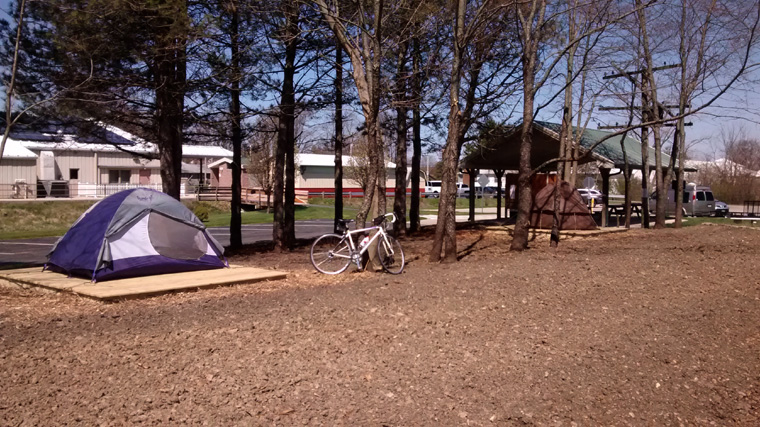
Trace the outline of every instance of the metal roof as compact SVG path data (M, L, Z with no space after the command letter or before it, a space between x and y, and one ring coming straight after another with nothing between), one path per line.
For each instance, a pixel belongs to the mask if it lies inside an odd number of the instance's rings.
M591 149L591 154L581 159L581 163L596 161L604 163L608 168L622 168L625 164L623 157L624 150L627 157L628 164L631 169L642 169L641 143L637 139L630 137L626 137L621 147L622 135L610 137L613 133L595 129L586 129L582 132L573 127L573 133L580 133L581 155ZM514 170L519 169L519 151L521 132L521 125L517 125L490 144L480 147L466 156L461 163L464 168ZM538 121L533 122L533 143L531 149L531 167L535 168L551 160L559 157L559 138L560 124ZM648 147L648 163L650 167L655 168L655 149ZM671 157L662 152L662 163L667 165ZM556 162L544 167L547 171L556 167Z
M158 152L156 145L120 128L102 123L98 123L85 134L78 134L75 128L71 127L50 125L42 128L35 128L20 126L11 130L13 139L17 141L27 150L73 151L96 152L120 152L120 148L132 152L148 154ZM229 150L219 146L191 145L183 145L183 157L232 157L233 153Z
M187 145L183 145L183 157L233 157L233 152L222 147L218 146Z
M579 130L573 126L573 134L581 133L580 144L582 148L588 150L604 138L609 137L594 148L593 152L598 155L603 157L617 168L622 168L625 164L623 147L625 147L625 152L629 166L634 169L641 169L643 164L642 158L641 143L639 140L626 136L625 140L621 146L622 135L608 137L614 133L595 129L589 129ZM558 137L561 125L554 123L536 121L535 124L552 132ZM654 148L648 147L648 163L651 168L656 167L655 158L656 152ZM662 164L668 164L670 160L670 156L662 152Z
M8 138L6 141L2 155L3 159L36 159L38 156L33 152L26 148L22 143L22 142L14 139Z
M300 166L321 166L334 167L335 164L334 160L335 156L331 154L323 154L297 153L295 161ZM351 156L342 156L342 162L344 166L349 166L355 163ZM397 166L392 162L386 162L386 168L394 168Z

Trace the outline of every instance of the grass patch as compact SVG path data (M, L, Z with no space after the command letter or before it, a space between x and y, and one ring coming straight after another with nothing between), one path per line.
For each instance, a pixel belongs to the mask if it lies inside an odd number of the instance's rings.
M58 236L62 235L76 220L86 210L96 202L92 201L30 201L28 202L18 202L0 203L0 239L11 239Z
M95 201L32 201L28 202L18 202L0 203L0 239L15 239L62 236L71 226ZM207 213L209 219L205 223L207 227L229 226L230 220L230 207L228 202L206 202L188 201L183 203L192 211L203 211ZM334 208L330 207L296 206L295 211L295 220L326 219L332 219L334 215ZM273 214L262 211L242 212L242 224L273 223ZM349 206L344 209L344 216L349 217L355 216L358 210Z
M296 221L302 220L325 219L334 219L334 209L330 207L300 206L295 206L295 217ZM273 213L266 213L266 211L253 211L251 212L242 212L241 216L242 224L250 224L273 223ZM215 227L230 226L230 212L217 212L209 215L209 220L205 223L207 227ZM351 208L344 208L344 216L349 218L355 215L358 210Z

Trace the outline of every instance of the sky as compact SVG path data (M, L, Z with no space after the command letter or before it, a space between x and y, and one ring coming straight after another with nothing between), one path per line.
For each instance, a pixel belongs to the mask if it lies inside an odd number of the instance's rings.
M722 156L721 134L732 130L741 132L749 138L760 138L760 69L755 69L747 80L754 80L754 82L745 82L737 85L708 110L687 119L694 124L686 129L689 157L699 160L711 160ZM594 118L590 127L596 127L593 123L604 124L625 123L625 118L616 117L599 113ZM560 121L557 112L548 109L536 118L549 121ZM0 18L9 19L8 14L4 12L9 9L10 0L0 0Z

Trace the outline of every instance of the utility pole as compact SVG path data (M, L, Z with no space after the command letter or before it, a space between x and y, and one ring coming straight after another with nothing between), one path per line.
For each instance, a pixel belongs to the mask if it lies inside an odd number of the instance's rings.
M641 87L641 106L632 105L627 107L600 107L599 111L623 111L628 110L632 116L634 110L641 111L643 123L655 119L654 115L659 119L663 119L665 111L669 112L669 108L678 108L678 105L668 105L658 102L654 109L650 104L647 88L648 84L645 77L646 67L638 70L621 72L616 74L608 75L603 77L604 80L613 79L623 77L627 78L634 86L634 92L636 87ZM641 145L642 195L641 203L642 225L645 228L649 228L649 193L648 189L649 173L648 153L649 147L648 138L648 128L639 124L642 131ZM652 72L682 67L681 64L673 64L652 68ZM604 195L605 210L602 214L602 224L606 225L606 219L607 195ZM618 129L627 127L616 124L613 126L600 126L599 129ZM641 83L636 79L635 75L641 75ZM663 165L654 165L659 168ZM630 216L630 211L625 213ZM653 114L652 110L657 112ZM629 221L628 217L625 221Z

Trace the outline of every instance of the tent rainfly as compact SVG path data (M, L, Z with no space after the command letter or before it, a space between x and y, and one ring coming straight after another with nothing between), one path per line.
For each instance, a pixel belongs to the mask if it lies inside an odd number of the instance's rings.
M49 254L45 269L80 276L91 277L93 282L120 278L221 268L229 265L223 255L223 248L207 231L203 223L179 201L161 192L145 188L137 188L119 192L98 202L80 216L64 236L58 240Z
M561 181L559 189L559 230L592 230L597 229L597 225L593 219L589 210L577 189L565 181ZM554 196L555 184L549 184L541 189L536 195L532 206L531 217L531 226L540 229L551 229L553 224L553 220L555 208L555 201Z

